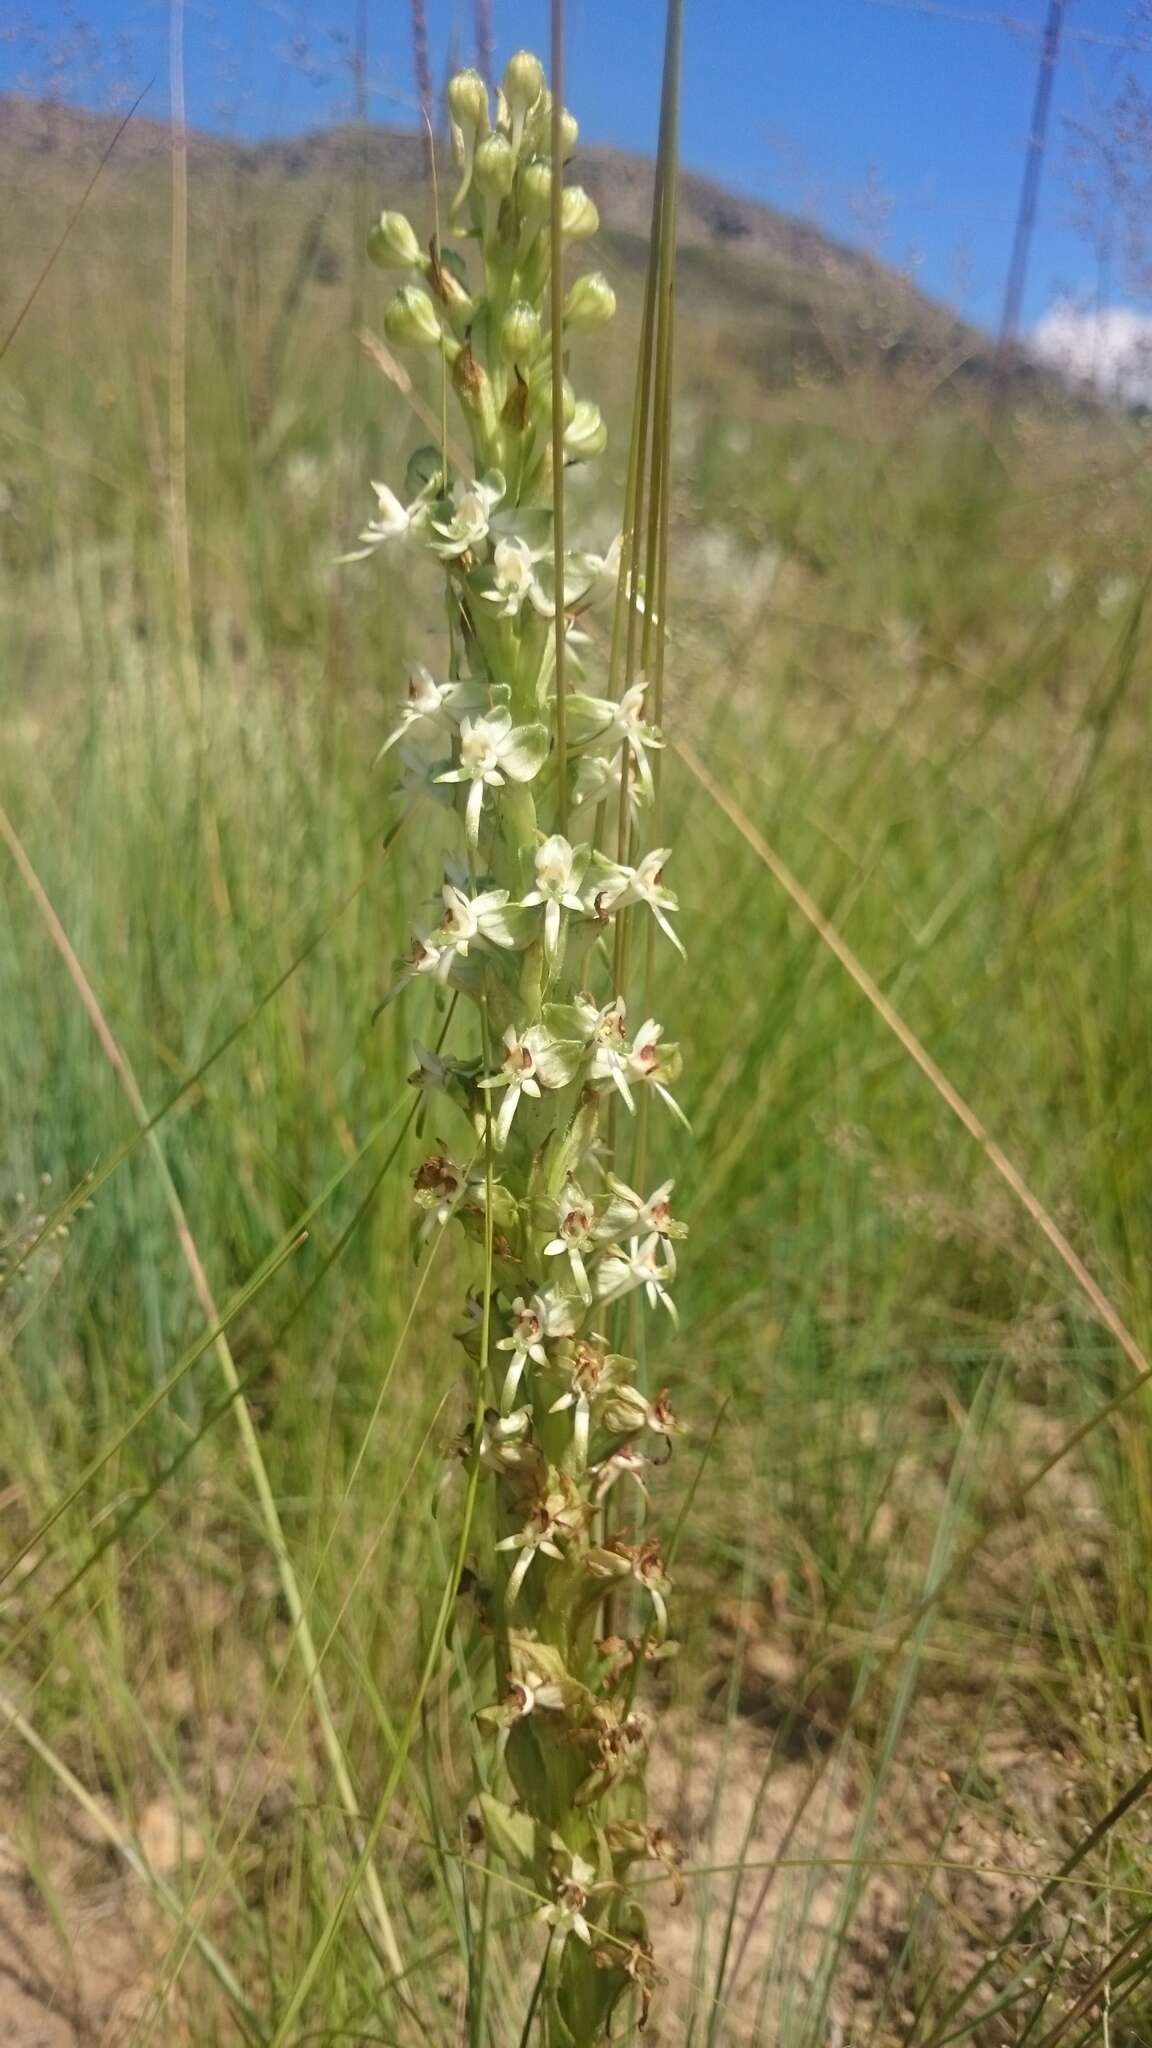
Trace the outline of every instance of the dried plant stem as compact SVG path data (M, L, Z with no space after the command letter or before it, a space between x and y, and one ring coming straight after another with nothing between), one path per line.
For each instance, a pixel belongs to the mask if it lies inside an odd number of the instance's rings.
M410 19L414 70L421 129L424 141L427 171L430 177L433 171L433 132L432 123L434 100L429 54L427 15L424 0L410 0Z
M184 0L170 0L169 36L171 187L171 229L169 318L168 441L168 505L178 644L186 682L195 687L191 569L188 517L187 444L188 217L188 163L184 79Z
M564 282L562 216L563 182L558 170L563 160L564 72L564 0L551 0L551 142L553 163L557 168L552 180L550 204L550 230L553 255L550 282L552 423L551 427L553 543L556 596L554 624L555 652L555 746L557 769L557 823L560 833L568 832L568 802L566 716L564 568L564 413L557 396L562 389L564 373Z

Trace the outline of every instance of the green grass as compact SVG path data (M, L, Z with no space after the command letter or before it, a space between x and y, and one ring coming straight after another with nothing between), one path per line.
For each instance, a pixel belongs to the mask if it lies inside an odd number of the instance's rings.
M298 307L279 187L273 294L238 255L229 304L196 307L188 395L196 647L180 648L165 508L161 207L151 191L132 256L94 235L138 320L93 297L93 247L68 252L8 358L0 424L8 507L0 532L0 795L155 1114L160 1147L222 1305L307 1230L228 1328L364 1811L385 1786L456 1535L441 1453L464 1419L452 1336L464 1273L417 1266L408 1211L408 1037L434 1029L418 995L371 1023L436 838L423 827L388 848L389 774L371 767L408 662L436 643L428 593L397 569L332 567L362 517L369 475L395 475L419 432L313 284ZM1138 1395L1085 1439L1072 1482L1019 1491L1042 1457L1133 1377L1037 1227L681 760L668 757L688 965L669 974L660 1010L684 1044L694 1140L678 1194L693 1225L679 1335L647 1361L693 1426L661 1484L674 1520L723 1403L727 1416L679 1543L686 1649L659 1699L721 1746L712 1834L749 1807L748 1776L836 1758L855 1784L847 1883L808 1968L797 1930L815 1912L818 1847L807 1821L756 1997L717 2005L726 1879L694 1878L659 2039L816 2045L833 2013L852 2041L1022 2038L1042 2040L1140 1914L1149 1863L1140 1829L1126 1821L1094 1857L1084 1928L1051 1924L1006 2020L979 2019L1022 1966L1008 1945L982 1991L962 1991L998 1934L917 1870L871 2005L845 2006L869 1857L898 1854L907 1781L974 1670L992 1693L950 1736L954 1808L992 1814L1003 1857L1015 1839L989 1740L1003 1726L1083 1753L1067 1826L1032 1867L1043 1879L1139 1774L1148 1726L1148 1404ZM715 261L685 298L673 535L672 720L815 898L1065 1231L1142 1346L1150 1340L1149 882L1143 429L1036 406L988 440L982 402L915 364L784 382L715 352ZM203 1927L272 2031L353 1864L261 1514L158 1174L35 905L5 854L0 902L0 1237L11 1255L90 1173L93 1195L0 1294L6 1541L33 1546L10 1590L8 1687L41 1737L130 1834L150 1798L173 1801L208 1847L173 1883L187 1905L170 1959L187 1990L133 2041L239 2039L190 1936ZM343 1921L296 2039L459 2039L460 1955L481 1893L462 1873L457 1817L473 1786L467 1711L485 1660L464 1627L434 1678L384 1829L381 1871L417 2014L387 1995L354 1913ZM19 1832L28 1851L70 1801L45 1762L20 1753ZM771 1621L790 1674L755 1691L749 1637L717 1635L736 1595ZM492 2041L505 2042L520 1935L495 1942ZM583 486L575 515L602 544L608 485ZM1147 2001L1137 1974L1112 2038L1136 2041ZM36 1532L107 1447L116 1448L43 1536ZM492 1888L497 1928L525 1903Z

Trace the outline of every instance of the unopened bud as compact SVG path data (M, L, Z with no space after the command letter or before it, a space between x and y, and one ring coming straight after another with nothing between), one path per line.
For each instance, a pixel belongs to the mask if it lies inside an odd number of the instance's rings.
M554 101L550 92L545 91L526 119L524 131L524 148L531 153L537 153L550 157L554 155ZM577 121L567 109L561 109L559 122L560 128L560 163L566 161L574 149L579 133Z
M447 101L453 121L462 129L472 128L487 134L490 124L488 89L481 74L474 69L465 69L451 78L447 87Z
M566 189L563 195L561 211L562 232L567 237L574 239L585 238L595 234L599 227L599 214L594 202L581 186L573 186Z
M551 362L545 358L529 375L530 402L534 413L543 421L551 420L553 391ZM579 409L573 389L567 377L561 380L562 414L566 429L576 416Z
M510 109L514 112L518 109L526 110L532 107L540 96L545 86L545 77L542 64L536 56L526 50L521 50L510 57L504 73L503 92Z
M442 339L442 331L432 299L421 287L409 285L399 290L385 312L384 327L389 340L398 345L426 347L438 347Z
M476 187L485 195L500 199L504 198L511 190L515 174L516 160L512 146L506 137L496 131L484 137L477 145L473 165L473 177Z
M550 91L545 88L526 115L513 114L513 121L520 119L523 125L522 148L526 154L551 155L551 129L553 97Z
M535 158L522 167L519 184L520 203L525 217L540 223L548 217L551 202L552 172L549 163L540 158Z
M573 329L587 331L606 325L615 315L617 303L615 293L606 277L601 272L585 274L574 281L566 297L564 308L564 323Z
M403 213L385 211L368 232L367 248L370 259L382 269L419 267L423 260L423 253L411 224Z
M574 460L588 460L602 453L607 443L607 429L598 406L586 399L577 403L564 432L564 448L567 455Z
M535 308L528 301L521 300L512 304L504 315L500 332L502 350L508 361L522 364L530 361L535 355L541 341L541 319Z

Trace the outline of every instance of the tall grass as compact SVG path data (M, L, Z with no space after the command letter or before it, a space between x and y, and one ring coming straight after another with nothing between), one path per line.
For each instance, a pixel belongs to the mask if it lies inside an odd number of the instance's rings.
M693 1502L678 1543L690 1626L660 1712L708 1764L707 1797L688 1769L660 1795L687 1826L689 1898L667 1921L662 2039L696 2042L1097 2038L1143 2027L1147 1843L1138 1800L1148 1716L1148 1414L1143 1394L1114 1409L1041 1484L1028 1480L1133 1374L1052 1247L686 764L667 763L691 967L669 975L696 1142L679 1180L694 1236L669 1366L700 1426L663 1478L662 1516ZM399 569L356 591L329 569L363 474L394 471L410 430L397 396L339 352L315 276L293 297L298 250L284 192L268 193L269 242L189 295L188 508L200 708L180 688L181 611L164 518L163 194L144 166L62 257L6 357L0 607L0 797L138 1079L163 1152L222 1314L254 1284L227 1326L362 1811L377 1813L451 1556L437 1494L455 1413L450 1267L425 1280L408 1258L408 1044L392 1011L372 1025L425 848L388 830L375 753L398 675L435 630ZM711 776L800 880L1027 1181L1145 1351L1150 1337L1146 748L1143 429L1036 409L987 447L977 404L912 369L774 390L733 362L718 401L709 312L685 289L672 475L669 707ZM184 1817L186 1854L156 1925L164 2003L134 2025L133 2040L273 2038L357 1856L317 1735L305 1672L162 1185L34 901L10 866L0 896L0 1230L11 1279L0 1294L6 1540L27 1555L5 1586L12 1653L3 1683L42 1750L20 1746L16 1830L30 1859L72 1811L69 1770L126 1842L158 1796ZM450 1824L473 1785L469 1730L484 1671L461 1650L436 1663L414 1742L383 1815L378 1870L405 1977L350 1914L329 1943L295 2037L460 2040L474 1899ZM493 1888L489 2039L509 2040L520 1900ZM205 1970L201 1935L241 1986L251 2020ZM1007 1740L1050 1768L1032 1806ZM595 496L572 513L591 544L605 541ZM191 261L204 261L193 153ZM95 283L109 263L123 286L114 309ZM724 1403L723 1452L699 1458Z

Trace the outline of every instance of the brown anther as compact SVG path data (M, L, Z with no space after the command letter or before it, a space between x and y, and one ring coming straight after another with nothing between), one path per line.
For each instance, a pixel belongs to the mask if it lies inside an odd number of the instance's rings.
M432 1154L417 1168L413 1178L415 1190L419 1193L429 1193L448 1199L457 1192L461 1184L461 1176L454 1162L444 1154Z

